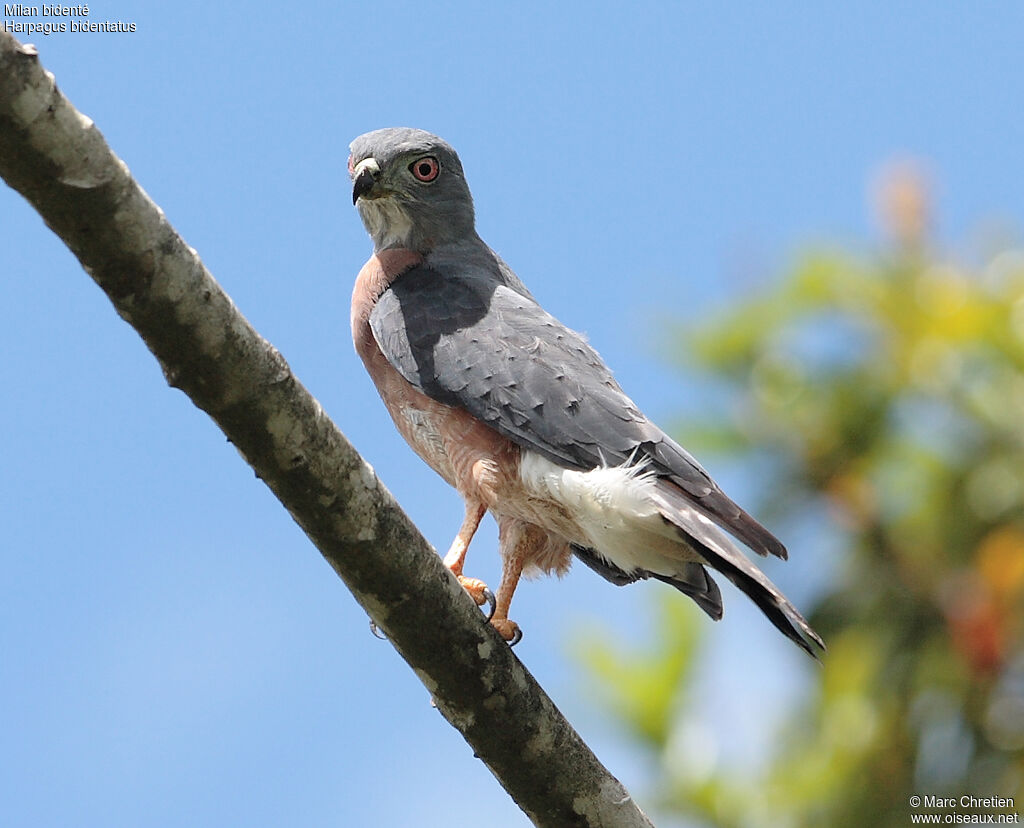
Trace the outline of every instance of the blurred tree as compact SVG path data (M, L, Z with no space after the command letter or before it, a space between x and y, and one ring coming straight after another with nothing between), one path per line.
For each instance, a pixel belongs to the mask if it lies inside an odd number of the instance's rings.
M1015 796L1017 811L1024 806L1024 250L989 252L982 267L957 262L934 248L929 237L929 201L923 176L906 164L882 175L877 195L887 242L877 254L819 253L807 256L766 295L741 301L688 339L685 347L728 392L732 414L688 426L687 443L699 449L724 448L749 463L770 455L772 488L762 509L779 520L820 508L826 510L842 548L840 567L810 617L829 645L823 670L813 672L799 713L788 719L763 770L754 775L718 768L709 775L672 761L699 629L677 602L667 603L657 649L641 658L591 640L585 658L629 732L660 760L662 800L667 809L716 826L907 826L912 794Z

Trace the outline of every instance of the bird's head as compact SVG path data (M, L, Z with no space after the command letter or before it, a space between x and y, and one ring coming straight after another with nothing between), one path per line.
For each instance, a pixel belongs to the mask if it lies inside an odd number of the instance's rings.
M399 247L426 253L439 245L460 241L475 234L473 203L459 158L451 146L436 136L421 130L409 128L386 128L364 134L352 142L348 167L353 183L353 200L377 250Z

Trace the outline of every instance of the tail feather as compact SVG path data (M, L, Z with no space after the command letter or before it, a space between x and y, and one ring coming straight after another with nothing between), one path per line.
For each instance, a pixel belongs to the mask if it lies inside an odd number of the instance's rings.
M605 557L595 550L576 544L572 544L571 548L574 555L596 573L617 586L628 585L644 578L641 573L629 573L608 561Z
M694 458L676 442L660 431L660 439L645 444L646 453L659 465L669 472L668 477L690 497L689 504L694 506L761 556L773 555L785 560L788 556L785 546L771 533L723 492Z
M653 572L649 573L651 577L668 584L674 587L688 596L709 616L714 620L721 620L723 613L723 607L720 589L702 564L696 563L687 563L682 565L680 572L673 576L668 576Z
M664 582L674 587L692 599L708 615L714 620L720 620L723 613L721 594L717 585L700 563L684 563L680 565L676 574L670 576L642 569L629 573L611 563L596 550L573 544L571 548L576 557L594 571L615 585L622 586L650 578Z
M678 488L666 481L659 481L652 495L662 517L680 532L694 551L704 559L709 566L723 574L751 599L779 631L817 660L818 656L812 644L821 650L825 649L824 643L802 615L778 589L732 542L713 522L694 506Z

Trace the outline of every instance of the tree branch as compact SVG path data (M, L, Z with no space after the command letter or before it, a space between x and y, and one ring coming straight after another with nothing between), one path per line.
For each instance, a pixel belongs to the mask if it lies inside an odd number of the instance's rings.
M75 110L56 88L53 76L43 70L34 51L0 30L0 175L30 202L108 296L120 316L133 326L159 361L169 384L184 391L222 429L294 518L425 685L445 718L457 728L515 801L537 826L652 826L622 785L606 770L470 600L376 476L291 371L282 356L252 328L158 208L140 188L90 120Z

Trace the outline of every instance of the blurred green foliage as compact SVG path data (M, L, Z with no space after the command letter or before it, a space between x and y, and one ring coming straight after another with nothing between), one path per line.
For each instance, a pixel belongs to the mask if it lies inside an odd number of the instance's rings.
M745 298L686 339L685 348L726 391L732 410L686 428L692 448L726 450L746 462L771 460L771 488L761 511L776 525L810 510L825 509L842 551L838 570L809 616L828 644L823 669L808 673L811 685L774 740L773 752L762 769L696 768L671 756L701 746L675 743L692 679L700 626L666 602L662 640L640 658L590 640L586 659L613 711L662 767L658 793L665 809L717 826L907 826L911 794L1014 796L1018 812L1024 810L1024 253L1010 248L985 255L981 264L969 265L935 250L927 235L927 197L921 179L905 168L892 173L880 191L888 241L872 254L833 252L806 255L763 296Z

